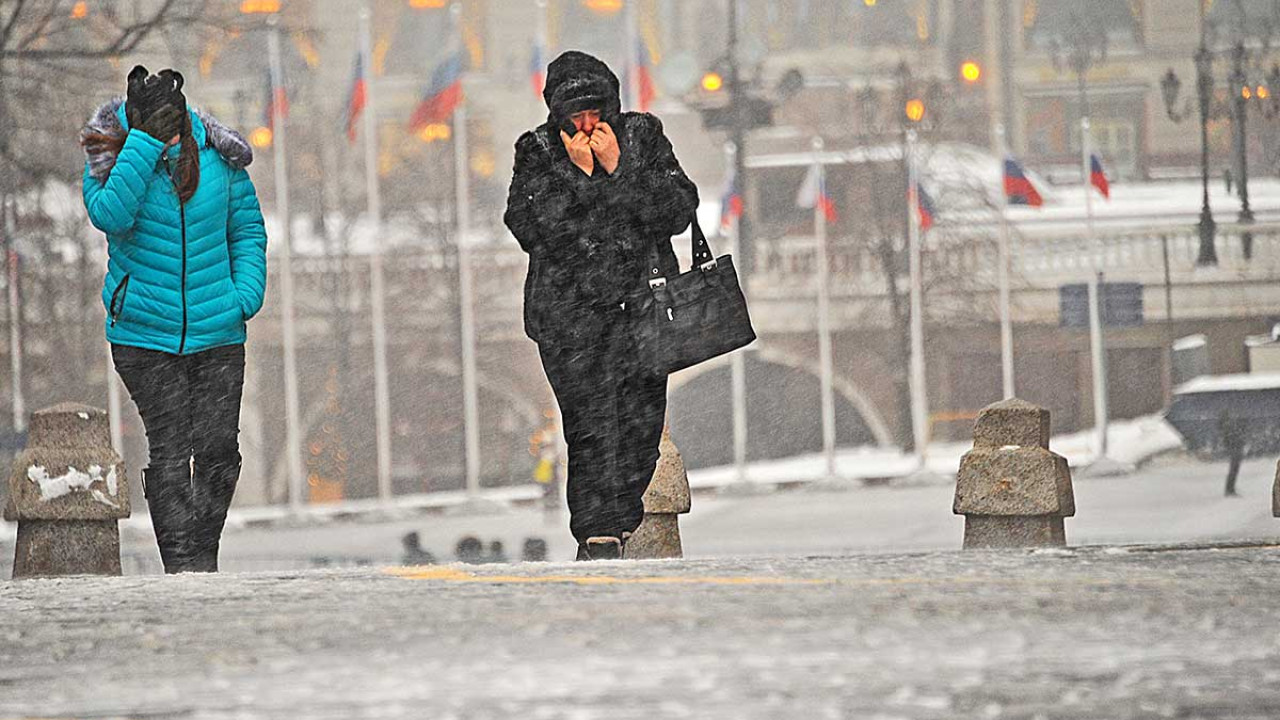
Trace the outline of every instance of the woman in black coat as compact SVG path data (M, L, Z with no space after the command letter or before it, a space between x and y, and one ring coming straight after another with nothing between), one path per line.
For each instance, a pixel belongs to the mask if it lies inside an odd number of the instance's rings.
M518 138L505 222L530 258L524 298L525 332L538 344L543 365L560 407L569 453L568 499L571 530L579 543L578 559L617 558L643 517L642 497L657 463L666 403L666 377L640 368L626 309L627 297L645 289L649 275L673 276L679 272L669 238L685 230L698 204L697 189L681 168L657 118L647 113L620 112L619 79L602 61L584 53L569 50L550 64L543 94L550 112L546 123Z

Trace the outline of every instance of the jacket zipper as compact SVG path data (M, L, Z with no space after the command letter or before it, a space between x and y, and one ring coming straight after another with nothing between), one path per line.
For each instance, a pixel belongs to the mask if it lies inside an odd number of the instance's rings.
M165 168L169 175L179 202L181 237L181 284L180 288L182 309L182 327L178 352L179 356L184 353L188 327L188 310L186 296L187 254L187 235L185 223L185 207L180 198L176 180L173 176L167 155L164 159Z
M114 291L111 297L109 305L110 321L110 326L114 327L123 311L124 298L130 279L130 275L126 274Z

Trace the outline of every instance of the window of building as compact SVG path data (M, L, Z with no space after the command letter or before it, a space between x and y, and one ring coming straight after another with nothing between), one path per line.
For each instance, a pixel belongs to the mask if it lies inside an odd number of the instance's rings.
M1024 0L1022 20L1027 48L1048 51L1082 41L1092 45L1105 43L1107 48L1133 48L1141 45L1141 29L1142 11L1141 0Z
M744 36L774 51L780 51L841 46L869 47L932 44L937 20L937 0L769 0L747 0L742 3Z
M404 75L427 76L441 59L448 48L452 47L453 23L447 10L401 10L395 20L394 27L386 29L385 34L379 33L375 56L381 55L381 64L386 75Z
M1108 168L1118 173L1127 174L1137 168L1141 146L1141 123L1145 114L1143 97L1139 94L1118 93L1090 96L1090 111L1092 146L1103 158ZM1080 106L1078 97L1071 94L1028 98L1025 132L1029 155L1034 162L1074 164L1080 161Z

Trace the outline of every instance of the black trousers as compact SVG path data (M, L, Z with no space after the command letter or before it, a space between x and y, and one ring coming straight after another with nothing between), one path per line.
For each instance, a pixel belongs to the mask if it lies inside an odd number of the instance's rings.
M582 320L599 332L573 333L573 337L542 341L539 346L543 366L560 408L568 453L567 499L572 533L581 544L594 535L620 537L625 532L633 532L643 520L643 497L656 467L665 418L667 377L653 375L638 365L634 338L623 311L610 309L592 311L593 316Z
M1230 496L1237 494L1236 487L1237 479L1243 458L1243 451L1231 451L1229 457L1229 465L1225 488L1225 495Z
M174 571L211 553L215 569L218 543L242 465L238 447L239 418L245 367L244 345L226 346L184 356L127 346L112 345L113 362L143 420L149 445L149 466L144 474L145 493L166 570Z

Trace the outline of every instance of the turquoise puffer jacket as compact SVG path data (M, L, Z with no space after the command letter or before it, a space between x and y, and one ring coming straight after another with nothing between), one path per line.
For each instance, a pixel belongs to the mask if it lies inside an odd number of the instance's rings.
M263 305L266 280L266 232L256 192L246 169L253 156L243 138L210 118L190 109L193 138L199 148L200 178L198 189L185 205L180 203L166 166L176 167L179 146L169 148L140 130L129 130L123 101L115 100L99 109L84 131L125 138L120 153L90 153L83 176L83 198L92 224L107 234L109 259L101 298L107 311L106 337L112 343L182 355L246 342L246 323Z

